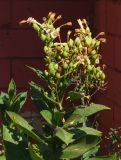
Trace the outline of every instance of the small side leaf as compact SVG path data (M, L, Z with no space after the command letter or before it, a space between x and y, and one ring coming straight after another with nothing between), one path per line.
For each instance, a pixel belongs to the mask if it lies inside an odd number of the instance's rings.
M12 79L9 84L8 91L9 97L11 101L16 94L16 85L13 79Z
M15 112L19 112L25 103L27 98L27 92L22 92L18 94L15 98L11 107L11 110Z
M55 136L56 136L60 139L67 145L73 141L73 138L74 134L68 132L62 128L58 127L55 129Z
M52 125L52 113L48 110L42 110L40 113L45 120L51 125Z

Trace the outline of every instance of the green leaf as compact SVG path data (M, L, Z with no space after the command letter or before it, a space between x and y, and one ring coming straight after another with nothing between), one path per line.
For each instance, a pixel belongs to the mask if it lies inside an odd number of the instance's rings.
M90 158L87 160L117 160L117 156L116 155L112 155L110 156L106 156L98 157Z
M30 84L29 82L32 98L32 100L37 106L40 111L44 109L45 111L45 109L48 110L54 106L58 104L58 103L51 98L46 95L44 89L40 86L37 84L33 82L31 82Z
M34 68L30 66L26 66L33 71L35 74L36 72L36 74L38 77L43 79L46 80L46 78L43 73L44 72L39 69L35 68Z
M72 114L66 121L63 126L63 128L67 128L68 126L72 126L76 124L77 124L77 122L81 120L81 116L78 114L73 114L72 112Z
M24 131L24 133L28 134L28 135L37 141L41 143L44 143L44 140L41 138L43 138L42 135L40 139L40 135L38 136L33 127L23 118L17 114L13 112L7 112L7 113L10 118L18 127Z
M78 100L79 99L83 97L83 96L80 92L70 91L69 93L69 97L71 100L72 101Z
M77 141L77 143L73 144L71 144L62 151L61 159L67 159L65 158L70 159L76 158L81 156L88 151L94 147L99 143L99 139L95 136L90 136L88 137L84 137Z
M10 106L10 102L9 97L7 93L1 92L1 96L0 94L1 99L0 97L2 104L3 102L3 105L1 104L4 109L7 110L8 110Z
M52 113L48 110L42 110L40 113L45 120L51 125L52 125Z
M16 94L16 85L13 79L12 79L9 84L8 91L9 97L11 101Z
M27 92L22 92L18 94L15 98L11 106L11 111L18 112L19 112L25 103L27 98Z
M79 130L84 131L86 134L95 136L99 136L99 137L103 134L101 132L93 128L87 127L83 127L79 128Z
M54 109L54 115L53 120L55 125L59 126L62 125L62 119L64 115L64 112L62 112L58 111L55 107Z
M67 144L67 145L73 141L73 139L72 139L74 135L74 134L68 132L62 128L58 127L55 129L55 136L56 136L60 139L66 144Z
M43 160L42 156L40 156L40 152L38 146L34 144L29 144L28 148L29 146L29 152L32 160Z
M78 114L82 117L87 117L92 115L100 111L109 109L111 109L103 105L97 104L92 104L94 103L90 104L90 106L84 106L84 108L80 108L74 109L76 110L72 113L74 114Z
M6 159L5 155L0 155L0 160L6 160Z
M94 157L99 150L100 146L99 144L98 146L94 147L82 155L82 156L84 160L88 160L90 157Z
M26 148L27 148L27 142L26 144L22 136L14 129L8 127L4 125L3 126L3 139L5 147L6 153L6 159L9 160L30 160L30 157L28 152Z

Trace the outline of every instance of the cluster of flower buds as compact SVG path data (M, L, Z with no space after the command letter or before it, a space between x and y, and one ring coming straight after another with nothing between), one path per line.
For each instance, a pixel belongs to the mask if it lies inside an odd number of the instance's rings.
M68 22L56 28L55 26L55 22L63 17L61 15L57 16L56 17L56 13L50 12L47 17L43 17L43 21L44 22L40 23L33 18L29 18L26 20L21 21L20 23L27 23L32 24L33 28L37 31L38 35L40 38L44 43L45 60L46 70L44 70L44 74L51 84L54 92L55 89L56 91L56 84L58 80L59 80L63 87L63 83L64 79L68 79L68 83L73 83L78 84L74 87L81 92L82 88L83 88L88 91L84 93L86 97L88 95L90 90L95 88L98 87L103 87L105 82L104 79L105 81L104 67L101 67L100 64L101 54L100 56L99 51L100 43L105 41L107 40L101 36L104 36L104 32L99 33L94 39L92 36L92 34L86 20L84 19L82 20L78 19L77 21L79 25L79 28L75 29L75 33L72 37L70 29L67 33L67 40L63 42L62 41L60 31L62 26L70 26L73 24L70 22Z

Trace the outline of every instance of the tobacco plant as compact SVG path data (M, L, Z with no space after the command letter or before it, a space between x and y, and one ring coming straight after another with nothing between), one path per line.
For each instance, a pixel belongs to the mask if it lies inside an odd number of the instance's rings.
M44 70L28 66L39 78L45 81L46 85L43 86L34 82L29 83L31 94L31 98L37 107L41 116L43 120L40 127L43 132L39 133L23 118L13 110L5 112L8 118L9 117L11 122L18 128L18 132L22 133L26 138L25 134L29 135L26 137L30 137L34 140L28 140L28 149L32 160L61 160L81 159L81 160L116 159L116 156L114 155L108 157L104 157L94 158L94 157L98 150L100 145L101 137L102 133L92 126L89 122L89 117L94 114L100 111L105 110L110 108L103 105L97 104L92 103L92 97L99 89L104 90L106 85L105 80L105 76L104 71L105 65L100 65L101 55L99 52L100 43L105 41L104 32L99 33L94 39L86 20L84 19L82 20L78 19L77 21L79 26L72 35L71 30L67 31L67 36L66 40L62 40L61 35L61 31L62 27L71 28L72 23L68 22L58 27L57 28L55 24L58 20L62 18L61 15L57 16L54 12L50 12L47 17L43 17L43 21L41 23L37 21L33 18L29 18L20 22L21 24L26 23L30 24L37 33L39 38L43 41L44 47Z

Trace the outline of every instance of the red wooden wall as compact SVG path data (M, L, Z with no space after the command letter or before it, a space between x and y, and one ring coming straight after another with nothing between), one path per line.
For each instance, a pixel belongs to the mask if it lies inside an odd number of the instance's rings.
M103 61L107 66L106 72L107 74L107 79L108 83L106 91L99 94L96 97L97 102L105 104L111 107L111 110L106 112L102 113L100 118L101 128L105 131L111 127L114 127L121 126L121 1L119 0L99 0L95 1L95 19L94 23L95 31L97 32L101 31L105 31L107 40L107 43L103 45L102 49L102 53Z
M49 11L53 11L63 15L64 22L70 21L70 20L74 21L75 19L82 18L86 18L90 22L90 26L93 18L94 5L92 0L36 0L0 0L0 89L6 89L11 78L15 78L14 79L17 85L18 90L26 90L28 87L28 81L35 80L34 74L27 68L24 66L27 65L42 67L42 63L41 58L43 55L42 49L42 45L37 36L31 28L25 25L21 26L18 23L19 21L27 18L31 16L38 20L41 20L43 16L47 15ZM27 101L25 108L25 110L33 111L32 105L28 102ZM66 32L66 30L63 31Z

